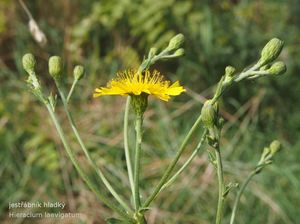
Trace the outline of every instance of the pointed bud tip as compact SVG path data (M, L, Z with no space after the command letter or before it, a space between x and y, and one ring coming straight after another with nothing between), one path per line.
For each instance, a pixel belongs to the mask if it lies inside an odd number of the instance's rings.
M261 57L259 61L259 64L262 66L274 61L279 55L281 52L284 45L284 42L281 40L277 38L272 38L265 46L261 52Z
M176 50L183 44L184 40L184 35L180 33L181 34L178 34L171 39L169 43L168 48L170 50Z

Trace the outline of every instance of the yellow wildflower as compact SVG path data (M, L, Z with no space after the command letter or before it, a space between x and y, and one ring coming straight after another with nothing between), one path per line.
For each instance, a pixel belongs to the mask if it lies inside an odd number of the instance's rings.
M125 96L130 95L134 95L138 96L144 93L150 95L152 95L162 100L167 101L171 98L169 97L179 95L186 90L176 81L172 85L170 81L164 80L164 77L156 70L152 72L148 71L148 70L142 73L132 70L128 70L123 72L118 73L116 78L111 80L106 87L96 88L92 97L96 97L104 95L120 95Z

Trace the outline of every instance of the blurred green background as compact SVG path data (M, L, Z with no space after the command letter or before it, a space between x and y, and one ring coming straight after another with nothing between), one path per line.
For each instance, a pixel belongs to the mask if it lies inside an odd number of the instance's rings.
M65 73L71 83L73 66L79 63L86 67L87 75L77 87L70 106L73 112L83 138L97 163L105 169L114 185L129 199L130 194L125 167L122 132L122 120L125 100L121 97L107 97L92 99L93 88L103 85L121 69L138 67L143 57L152 46L163 48L170 38L179 32L184 34L186 55L176 60L158 63L154 66L172 80L178 79L188 89L187 93L167 103L151 99L145 122L143 165L143 194L148 195L174 155L176 148L200 111L204 99L212 95L213 87L222 75L226 65L232 65L240 70L258 60L260 50L269 39L276 36L286 42L280 59L286 62L289 71L283 76L240 83L227 92L222 100L221 113L226 120L222 142L226 180L241 182L258 160L264 146L269 144L273 139L280 139L284 146L272 165L254 179L242 198L236 223L259 224L283 224L300 223L300 106L299 102L300 84L299 80L300 64L300 5L298 0L225 0L221 1L201 0L64 0L48 1L40 0L24 1L49 41L42 47L34 40L28 28L28 18L18 1L1 0L0 5L0 217L1 223L104 223L104 219L112 215L108 209L99 203L80 179L65 155L60 141L44 107L26 90L26 76L21 66L21 57L30 51L38 58L38 71L45 92L56 91L47 71L47 61L50 55L63 56ZM149 224L156 223L200 224L213 223L217 201L217 183L213 167L209 164L205 146L198 156L172 187L165 190L157 199L147 214ZM66 211L84 213L82 221L41 219L8 219L8 202L27 201L63 201L67 203ZM228 198L224 216L224 223L228 223L236 191L232 191ZM70 140L74 139L68 126L60 104L56 108ZM197 137L188 147L180 163L184 162L197 142ZM79 158L83 157L78 146L73 142Z

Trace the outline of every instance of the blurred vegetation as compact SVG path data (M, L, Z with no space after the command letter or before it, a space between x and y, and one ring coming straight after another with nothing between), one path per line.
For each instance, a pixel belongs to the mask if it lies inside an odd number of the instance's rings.
M241 182L259 158L262 148L276 138L283 142L284 147L274 164L253 180L242 200L236 223L265 224L299 223L300 187L300 109L299 100L300 84L299 80L300 64L300 5L297 0L226 0L222 1L196 0L74 0L46 1L40 0L26 1L32 14L48 38L46 47L40 47L33 39L28 28L28 18L16 0L1 0L0 5L0 216L4 223L44 223L45 220L32 220L8 219L8 202L19 201L66 201L68 205L66 211L81 212L86 216L82 223L104 223L104 218L111 215L108 209L99 204L82 182L63 153L60 141L49 119L45 117L46 111L26 90L25 73L21 67L21 56L29 51L37 56L40 64L39 73L45 87L55 92L54 86L46 71L48 56L60 55L64 58L66 74L71 78L73 66L77 63L84 64L88 74L78 87L71 105L84 139L98 164L106 167L105 171L112 174L112 181L129 198L130 192L122 187L128 185L124 164L124 153L122 149L122 122L124 99L116 97L92 99L91 95L94 88L105 83L120 69L138 66L143 56L153 45L160 48L175 34L181 32L186 36L186 56L180 59L155 65L170 79L179 79L188 90L186 94L169 103L150 101L150 108L146 115L146 122L143 172L144 195L148 194L173 156L175 148L200 111L204 98L210 96L213 86L223 73L225 65L232 65L240 69L254 61L267 40L275 36L285 40L285 47L281 57L287 63L288 71L286 75L275 79L261 79L255 82L247 81L231 89L224 99L221 112L226 120L223 140L226 178ZM153 208L148 214L149 223L212 223L217 201L217 188L215 173L208 161L206 151L202 150L190 167L171 188L165 190L158 198ZM226 209L224 223L228 222L234 195L234 191L229 197ZM184 159L189 155L195 140L185 154Z

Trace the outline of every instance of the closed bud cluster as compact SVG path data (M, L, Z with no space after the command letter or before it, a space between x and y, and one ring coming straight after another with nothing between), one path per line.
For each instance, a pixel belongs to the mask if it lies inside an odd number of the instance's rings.
M266 44L261 53L261 57L258 63L259 63L260 66L262 66L272 62L278 57L281 52L282 48L283 48L284 42L277 38L273 38Z
M261 171L265 166L270 164L272 163L272 159L275 154L281 149L281 144L278 140L274 140L268 147L265 147L262 154L259 162L255 170L256 173L262 172Z
M36 64L36 62L35 57L30 53L28 53L24 55L22 59L22 62L24 70L29 74L33 72L34 72Z
M51 58L50 56L49 63L49 74L55 79L53 80L59 81L61 78L62 64L61 57L57 56L52 56Z
M37 96L38 99L43 102L46 102L42 92L42 89L39 81L36 75L35 70L36 62L35 58L32 54L28 53L24 55L22 59L22 64L24 69L28 74L27 83L29 88L35 96Z
M176 50L183 44L184 40L184 35L182 34L177 34L177 35L173 37L170 41L168 46L168 50L173 51L171 50Z
M76 66L75 67L73 73L74 79L78 81L78 80L82 79L85 73L85 70L83 66L79 65L78 65Z
M277 61L279 62L275 62L273 65L272 64L270 68L266 70L269 74L274 75L280 75L285 73L287 69L285 63L281 61Z

